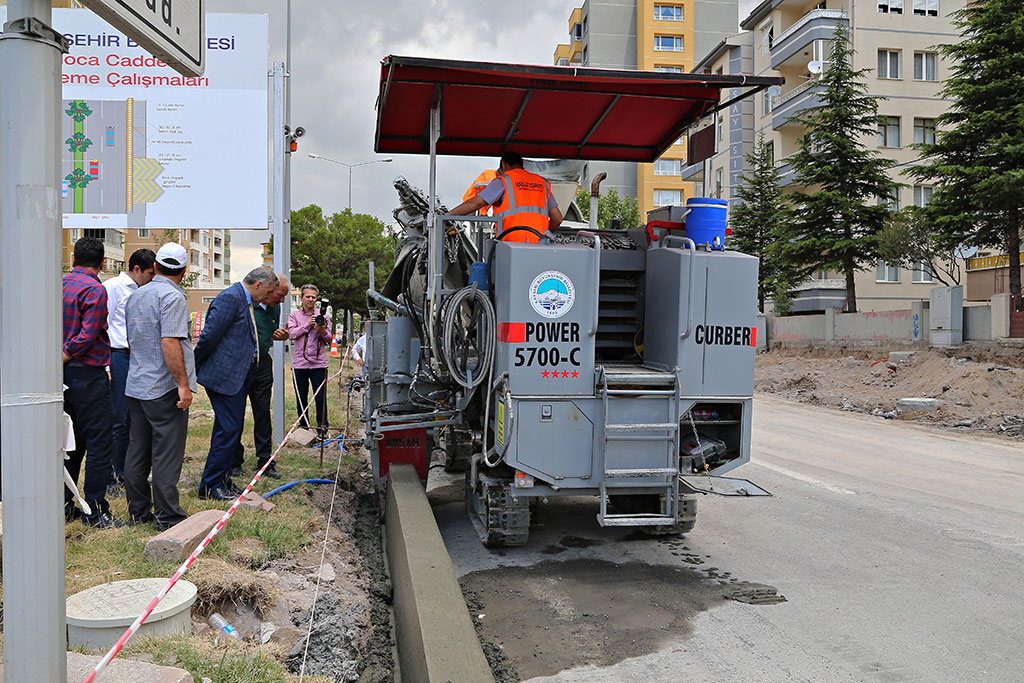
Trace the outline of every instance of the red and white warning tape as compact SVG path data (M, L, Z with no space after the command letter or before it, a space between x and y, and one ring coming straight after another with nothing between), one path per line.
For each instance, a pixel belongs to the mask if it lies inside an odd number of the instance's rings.
M304 417L313 401L309 401L303 412L293 424L265 464L256 473L248 485L218 521L203 540L168 580L166 584L150 602L139 616L128 628L85 679L82 683L93 683L149 617L160 602L190 567L201 553L214 539L241 504L242 500L254 487L265 471L273 462ZM313 399L320 390L325 390L330 380L342 374L347 363L343 360L339 371L326 379L313 394Z

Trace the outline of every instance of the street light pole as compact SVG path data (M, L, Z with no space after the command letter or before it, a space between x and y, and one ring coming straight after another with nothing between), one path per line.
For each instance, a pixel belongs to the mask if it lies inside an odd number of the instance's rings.
M314 159L318 159L344 166L348 168L348 208L351 212L352 204L352 168L378 163L389 163L394 160L390 158L373 160L351 164L317 154L311 153L307 156Z

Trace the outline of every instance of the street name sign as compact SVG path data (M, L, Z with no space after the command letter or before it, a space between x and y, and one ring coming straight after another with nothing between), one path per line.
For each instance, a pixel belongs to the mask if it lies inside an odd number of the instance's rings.
M198 77L203 74L205 67L205 25L204 0L81 0L82 3L143 48L184 76Z

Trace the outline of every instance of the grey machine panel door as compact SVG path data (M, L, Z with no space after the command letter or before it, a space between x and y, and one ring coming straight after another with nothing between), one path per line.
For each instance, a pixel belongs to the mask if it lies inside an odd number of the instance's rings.
M518 401L516 407L515 431L516 435L516 461L525 468L553 480L591 477L593 458L594 425L573 402L565 400L546 401Z

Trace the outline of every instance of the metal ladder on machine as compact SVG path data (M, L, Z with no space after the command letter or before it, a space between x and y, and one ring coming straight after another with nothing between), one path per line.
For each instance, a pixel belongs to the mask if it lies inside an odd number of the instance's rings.
M679 472L678 459L680 434L679 430L680 380L678 369L672 374L672 389L654 390L648 388L626 389L609 389L606 370L600 367L602 400L605 422L603 431L602 466L603 476L600 486L600 511L596 519L603 526L668 526L676 523L678 514ZM669 422L659 423L608 423L609 403L617 398L638 398L653 396L663 397L669 401ZM609 442L653 442L664 441L666 449L664 466L651 468L608 468L607 455ZM629 488L638 486L663 488L665 492L665 504L659 513L608 513L609 495L614 495L615 488ZM647 482L637 484L636 479L659 477L666 479L658 485Z

